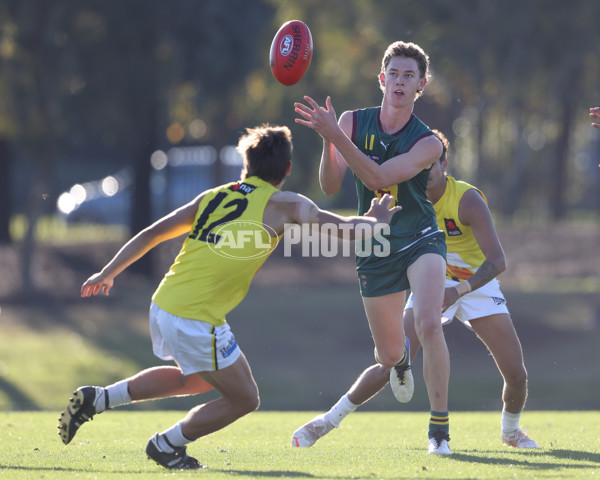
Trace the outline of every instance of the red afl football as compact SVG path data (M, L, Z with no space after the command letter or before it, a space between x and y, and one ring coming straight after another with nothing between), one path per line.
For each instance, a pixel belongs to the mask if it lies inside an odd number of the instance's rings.
M296 84L305 74L311 62L313 51L313 45L311 33L307 25L301 21L297 20L293 20L283 24L276 34L272 42L270 52L270 64L272 72L277 81L284 85L289 86Z

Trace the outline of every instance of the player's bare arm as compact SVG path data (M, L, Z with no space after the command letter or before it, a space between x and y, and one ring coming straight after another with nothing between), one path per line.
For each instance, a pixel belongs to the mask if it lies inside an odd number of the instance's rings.
M372 226L388 224L395 213L402 209L401 205L392 207L394 200L390 195L385 195L380 199L374 198L368 211L362 216L355 216L345 217L319 208L313 201L302 195L292 192L277 192L271 197L264 214L264 223L281 235L284 231L286 224L301 224L316 225L333 224L341 226L346 224L351 228L341 228L336 232L340 238L354 239L354 226L367 223Z
M114 283L115 277L161 242L180 236L190 231L200 202L204 194L203 193L187 204L173 211L138 233L127 242L107 264L101 271L91 276L81 287L81 297L88 297L101 293L108 295Z
M485 257L484 261L473 275L467 280L472 290L478 289L496 277L506 269L506 259L495 229L491 214L485 201L477 190L471 189L466 192L461 199L459 206L459 219L463 224L471 227L474 236ZM450 287L445 289L444 302L444 310L455 302L460 297L455 287Z
M408 180L434 163L440 156L442 152L442 143L433 135L419 140L410 151L392 158L380 165L374 162L357 147L350 139L352 126L351 112L345 112L340 120L340 124L337 123L330 97L326 99L326 107L321 107L311 97L305 96L304 100L309 104L295 103L295 111L305 118L294 120L298 123L313 129L325 139L332 143L350 168L361 180L367 188L373 191Z
M347 164L343 158L338 152L334 144L323 137L323 150L319 170L319 180L322 191L328 195L336 194L341 188L347 168Z

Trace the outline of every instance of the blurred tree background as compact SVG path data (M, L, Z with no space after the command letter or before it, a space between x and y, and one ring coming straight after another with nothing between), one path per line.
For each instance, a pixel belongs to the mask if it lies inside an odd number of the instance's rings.
M198 146L227 153L245 128L266 122L289 125L295 137L294 170L285 187L309 195L325 208L355 209L356 195L350 176L341 192L329 198L320 192L317 173L322 142L313 131L295 124L293 103L308 94L321 103L329 94L337 112L381 104L377 78L384 49L395 40L415 41L430 54L433 76L414 112L430 126L444 132L451 141L451 172L485 190L510 264L501 280L524 347L531 380L530 408L597 408L600 391L599 370L591 359L600 336L600 257L595 255L600 231L600 134L590 126L589 107L600 105L600 0L326 0L0 0L0 361L0 408L61 408L65 392L88 382L110 383L156 362L149 347L146 315L148 298L182 242L160 245L153 258L134 264L140 275L128 271L109 298L79 299L76 292L84 279L107 261L126 237L150 223L155 200L153 154ZM372 343L358 293L352 258L282 259L281 247L259 272L248 297L229 317L253 367L267 408L328 408L372 359ZM451 408L499 408L501 381L487 352L464 328L449 326L445 331L452 354ZM126 171L129 178L127 227L84 225L82 230L58 216L57 203L64 191ZM312 63L305 77L296 86L284 87L275 81L268 66L271 40L283 22L300 18L311 28L315 48ZM216 160L206 184L220 184L232 169ZM420 387L410 408L427 408L425 389ZM373 403L374 408L399 408L391 396Z
M353 208L356 196L350 183L343 193L327 199L319 191L316 172L322 144L314 132L294 125L293 103L308 94L321 101L330 94L337 112L381 103L376 79L383 51L390 42L400 39L418 43L430 54L433 77L415 111L429 126L443 130L452 142L452 172L484 189L499 221L551 222L572 219L595 220L600 209L599 140L589 126L588 107L600 104L600 2L592 0L502 0L419 0L330 0L226 0L124 0L116 3L91 0L0 0L0 243L14 242L10 222L20 213L29 221L20 242L25 285L32 285L28 273L38 219L55 214L57 196L75 183L100 178L128 166L133 173L135 185L130 230L135 232L150 222L150 154L179 145L210 145L218 150L235 143L245 127L265 122L289 124L295 136L295 169L286 187L312 196L326 208ZM270 43L281 23L300 18L311 27L315 48L312 64L305 78L296 86L282 87L272 77L268 62ZM213 184L220 180L218 167Z

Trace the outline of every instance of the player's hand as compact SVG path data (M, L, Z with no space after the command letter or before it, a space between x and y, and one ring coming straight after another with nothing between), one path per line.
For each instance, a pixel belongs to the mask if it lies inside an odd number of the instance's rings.
M331 97L328 96L326 100L326 107L321 107L315 100L308 96L304 96L304 99L308 105L298 102L294 103L295 112L305 118L296 118L295 122L313 129L325 139L329 139L340 130L337 121L337 117L331 101Z
M112 287L114 283L114 278L105 274L102 272L98 272L87 279L83 284L81 288L81 297L83 298L90 297L94 295L98 295L101 291L105 295L109 295L109 292Z
M444 296L442 308L442 314L459 299L459 294L456 288L453 286L451 287L446 287L444 292Z
M383 223L388 224L391 220L394 214L401 210L401 206L392 206L395 200L390 194L384 194L380 199L376 197L372 199L370 209L363 215L367 216L374 217L378 223Z

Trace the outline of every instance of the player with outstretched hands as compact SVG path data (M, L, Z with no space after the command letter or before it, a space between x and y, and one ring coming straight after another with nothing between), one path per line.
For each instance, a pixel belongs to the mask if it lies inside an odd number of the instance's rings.
M101 271L87 279L81 289L81 296L85 298L102 293L108 295L118 275L130 265L163 241L186 235L180 252L153 295L150 310L150 330L154 354L162 360L175 360L176 366L156 366L106 387L86 386L77 388L59 420L59 434L65 445L70 442L82 424L103 411L134 402L170 397L200 394L214 388L220 393L220 397L192 408L183 419L161 433L156 433L147 442L146 455L167 469L196 469L204 467L186 452L188 444L228 425L259 407L259 393L249 365L226 320L226 315L238 305L245 296L255 274L275 247L287 224L338 225L346 228L328 229L342 237L380 233L401 207L391 205L393 200L389 195L372 201L362 216L343 217L320 209L309 199L296 193L281 191L292 165L292 135L287 127L263 125L247 131L240 139L237 148L243 159L241 180L208 190L138 233L123 246Z
M310 97L304 96L305 103L295 102L296 122L314 130L324 139L319 176L322 189L327 195L340 191L347 168L353 171L360 213L365 212L372 199L389 193L404 208L390 222L391 233L385 237L393 247L387 257L357 257L358 279L366 315L375 345L375 360L390 370L390 381L394 394L400 402L411 400L414 386L410 366L410 345L404 331L402 319L406 291L410 288L414 295L415 326L424 356L423 370L430 403L428 438L428 453L450 455L449 442L448 384L450 372L450 360L439 317L443 299L446 245L443 232L438 228L433 207L425 194L430 169L440 156L443 148L439 139L413 112L415 101L421 96L429 78L429 57L417 44L398 41L389 45L384 54L378 79L383 98L380 106L343 112L338 121L330 96L323 107Z

